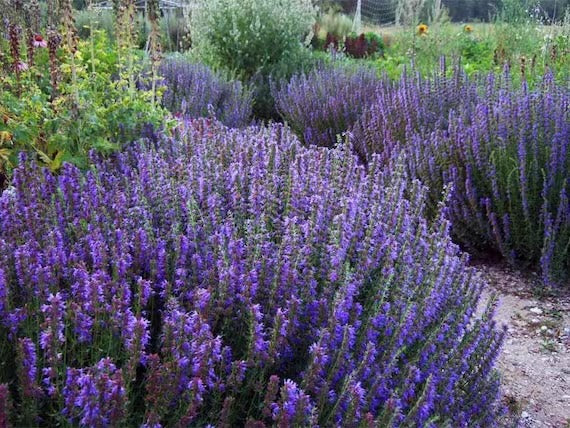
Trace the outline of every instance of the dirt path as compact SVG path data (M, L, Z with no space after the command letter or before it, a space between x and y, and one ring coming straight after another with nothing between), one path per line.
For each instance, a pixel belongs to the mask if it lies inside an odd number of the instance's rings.
M477 265L478 269L489 283L488 295L493 292L498 293L499 299L496 315L497 322L508 326L507 336L498 363L502 378L503 401L507 406L510 412L503 422L505 427L570 427L570 294L546 297L536 296L536 277L518 272L501 265Z

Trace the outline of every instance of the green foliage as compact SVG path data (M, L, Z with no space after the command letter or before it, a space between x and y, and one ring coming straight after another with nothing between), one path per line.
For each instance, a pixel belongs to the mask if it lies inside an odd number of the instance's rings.
M60 82L56 92L49 82L48 55L45 49L36 49L35 64L18 76L10 70L0 76L0 84L3 89L0 131L4 137L0 147L3 155L0 162L3 171L7 173L17 164L17 154L21 151L35 153L36 158L55 172L65 160L85 167L89 151L93 149L98 151L107 152L119 149L123 144L139 138L142 128L149 123L159 128L165 119L164 111L152 102L152 91L130 90L131 83L122 66L119 51L102 30L95 30L89 40L79 42L77 51L72 54L60 48L57 52L59 66ZM130 71L136 73L135 67Z
M384 41L382 37L378 34L370 31L365 33L364 32L366 40L370 43L374 41L378 44L379 49L383 50L385 46L384 45Z
M535 3L534 1L530 0L502 0L501 5L498 16L499 21L502 22L512 24L524 24L528 23L529 19L529 9L532 9Z
M429 75L443 56L460 63L469 76L475 73L499 72L508 64L511 69L514 82L525 80L533 85L538 82L546 70L550 70L559 82L567 78L570 67L570 24L549 26L525 24L519 25L498 22L492 25L486 24L458 25L450 24L432 26L426 35L419 36L414 28L403 29L395 33L391 45L386 47L384 56L376 61L378 71L387 73L390 77L397 79L405 68L409 68L413 60L415 69L424 75Z
M109 40L114 40L115 26L114 19L114 15L112 11L106 10L93 11L84 9L76 12L75 17L76 27L77 27L79 38L86 40L91 34L91 30L104 30Z
M280 0L200 0L192 15L190 27L193 45L202 60L213 67L225 67L235 71L244 78L249 78L260 72L266 75L273 66L284 60L292 53L297 52L301 44L310 42L317 9L313 5L311 0L294 0L285 2Z
M184 18L173 13L167 13L159 19L160 30L162 45L165 50L173 52L190 48L190 39L187 24ZM84 40L88 39L92 30L103 30L111 41L114 41L116 28L115 27L114 12L107 10L92 10L85 9L75 12L75 19L79 37ZM136 42L138 47L142 49L145 48L150 29L149 23L142 13L138 13L136 18L135 29L137 36Z
M160 27L162 38L162 45L166 51L182 51L187 49L191 46L191 42L188 25L189 24L184 18L167 12L160 20Z
M318 31L316 35L318 38L324 40L329 33L341 40L350 34L352 30L352 20L346 15L331 7L329 7L326 11L318 16L317 23L317 27Z

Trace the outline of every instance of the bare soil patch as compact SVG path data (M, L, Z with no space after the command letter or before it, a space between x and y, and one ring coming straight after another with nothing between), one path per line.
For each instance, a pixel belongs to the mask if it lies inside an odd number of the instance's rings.
M508 327L504 345L497 364L502 379L502 399L509 411L502 423L505 427L570 427L570 293L558 290L546 294L535 275L514 270L503 264L487 263L473 263L489 285L484 297L496 293L499 299L496 314L497 322Z

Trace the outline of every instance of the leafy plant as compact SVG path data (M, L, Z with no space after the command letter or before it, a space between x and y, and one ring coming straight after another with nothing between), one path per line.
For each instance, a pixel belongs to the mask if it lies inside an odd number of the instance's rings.
M336 38L342 40L351 33L353 25L352 21L348 16L343 14L331 7L328 7L324 12L319 14L316 23L316 31L315 38L320 39L325 39L329 33Z
M374 33L368 33L364 34L363 32L359 37L353 34L346 37L344 41L344 51L350 56L356 58L369 58L374 57L382 53L383 46L383 42L382 38Z
M454 24L435 25L430 27L428 33L420 37L411 29L397 30L393 35L393 42L385 48L384 55L376 60L378 70L397 80L405 69L412 67L426 77L430 75L442 56L461 64L466 73L472 76L476 74L485 74L491 71L500 72L508 64L511 68L511 77L516 84L525 81L530 85L540 84L541 77L548 69L553 73L557 81L564 82L568 77L570 66L570 37L567 33L570 25L564 24L550 26L526 24L515 25L497 21L491 25L487 24L460 25Z
M259 72L267 75L270 67L286 59L287 55L297 50L301 44L307 45L312 37L312 30L317 10L313 5L311 0L294 0L286 2L279 0L200 0L192 14L191 31L193 45L202 60L215 67L227 68L239 74L242 78L247 79Z
M47 43L40 38L34 50L34 62L24 63L24 56L15 57L16 50L12 50L12 63L27 64L25 69L18 71L11 66L0 77L3 88L3 120L0 124L0 132L11 137L2 142L2 169L6 175L17 162L18 152L25 151L32 153L52 170L59 170L64 160L86 166L88 152L93 149L107 152L118 149L124 144L140 137L141 131L148 123L160 128L165 117L163 110L152 103L153 95L151 91L138 90L134 87L138 64L143 60L133 51L122 51L110 42L104 31L96 30L88 40L79 42L72 48L62 44L58 34L52 32ZM19 46L22 40L13 40L12 45Z

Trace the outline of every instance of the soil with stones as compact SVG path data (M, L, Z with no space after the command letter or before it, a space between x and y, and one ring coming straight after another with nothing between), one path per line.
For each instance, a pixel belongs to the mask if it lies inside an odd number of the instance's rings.
M499 298L496 313L496 319L499 324L506 325L508 329L502 351L498 359L497 366L500 372L502 384L502 399L508 411L501 425L507 427L570 427L570 292L551 291L549 295L544 295L544 289L535 275L511 269L503 264L473 262L474 266L488 282L488 288L485 292L485 298L495 293Z

